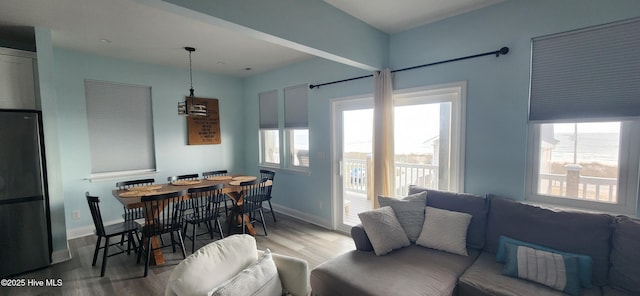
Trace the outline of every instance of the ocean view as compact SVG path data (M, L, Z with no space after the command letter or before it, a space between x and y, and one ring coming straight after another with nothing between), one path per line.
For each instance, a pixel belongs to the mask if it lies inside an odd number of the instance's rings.
M578 162L596 162L617 165L618 161L619 139L619 133L579 133L577 143L577 156ZM574 154L574 133L555 133L554 138L559 141L556 145L552 153L552 161L557 162L573 162Z

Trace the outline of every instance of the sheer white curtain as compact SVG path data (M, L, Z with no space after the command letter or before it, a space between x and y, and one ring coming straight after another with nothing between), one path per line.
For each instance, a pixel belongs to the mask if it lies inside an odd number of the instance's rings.
M374 209L379 207L377 199L377 195L392 196L393 190L394 153L393 118L392 79L389 68L374 73L374 115L373 143L374 190L373 194Z

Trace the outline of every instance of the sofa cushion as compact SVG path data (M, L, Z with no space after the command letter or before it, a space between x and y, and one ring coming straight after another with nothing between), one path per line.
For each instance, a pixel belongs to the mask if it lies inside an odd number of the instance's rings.
M457 193L433 190L411 185L409 188L409 194L413 194L425 191L427 192L427 206L442 209L471 214L472 218L468 228L466 242L468 247L478 249L482 249L485 243L485 232L488 209L487 201L485 197L477 195L464 193Z
M606 284L608 273L612 217L608 215L579 212L555 211L521 203L508 199L490 196L489 200L490 208L486 233L487 237L485 250L494 254L498 251L499 237L503 235L519 240L544 246L561 251L590 256L593 261L593 283L600 286Z
M621 216L616 218L616 226L613 234L611 258L611 267L609 275L610 283L615 286L625 289L633 294L640 295L640 221Z
M464 256L467 256L466 241L466 236L469 223L472 216L468 214L429 207L425 208L425 218L424 225L416 244L430 248Z
M166 287L178 295L205 295L215 287L231 278L248 266L257 261L258 257L255 238L249 235L233 235L206 245L180 262L172 272Z
M310 281L313 290L312 295L349 295L401 295L405 296L422 295L428 295L433 296L454 294L458 278L473 262L480 252L471 248L467 257L422 247L415 245L397 250L385 256L377 257L371 252L351 251L321 264L311 271Z
M580 289L580 284L578 258L577 256L559 254L523 246L519 246L508 243L505 245L506 253L506 259L502 274L533 281L574 296L579 295Z
M376 255L380 256L384 255L393 250L411 245L395 214L391 207L383 207L380 208L360 213L358 215L370 240Z
M424 221L424 208L426 205L426 192L420 192L420 193L409 195L401 199L381 196L378 196L378 200L380 207L390 206L394 211L410 242L415 242L420 234Z
M495 255L484 251L478 258L464 273L460 278L459 282L458 291L458 296L520 296L525 295L548 296L556 296L567 295L562 292L534 282L511 277L502 274L504 265L495 261ZM585 296L594 296L601 295L599 287L594 287L590 289L583 289L580 295Z
M591 257L584 255L565 252L559 251L551 248L517 240L515 239L504 236L500 236L498 250L496 254L496 261L502 263L506 263L506 244L512 244L518 246L524 246L529 247L540 250L556 253L563 255L574 256L578 258L580 282L581 286L587 288L592 288L592 268L593 262Z
M282 287L276 266L272 258L270 250L268 248L261 257L253 264L243 270L230 279L208 293L209 296L239 296L249 295L280 296L282 293Z
M356 249L362 251L372 251L374 250L370 240L362 224L359 224L352 227L350 232L351 236L354 241Z

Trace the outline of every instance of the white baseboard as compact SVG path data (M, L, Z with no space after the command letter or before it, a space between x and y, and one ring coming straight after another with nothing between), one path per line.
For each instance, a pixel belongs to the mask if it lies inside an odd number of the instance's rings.
M326 219L320 218L316 216L280 205L272 203L273 208L277 213L281 213L299 220L301 220L321 227L332 230L332 226L330 221Z
M72 256L67 242L67 246L66 249L54 251L52 253L52 260L51 264L55 264L67 261L72 259Z
M94 225L87 225L89 226L85 226L71 229L67 230L67 240L86 236L95 234L94 233L95 229ZM112 224L124 222L121 218L116 220L109 221L105 223L104 222L104 226L107 226Z

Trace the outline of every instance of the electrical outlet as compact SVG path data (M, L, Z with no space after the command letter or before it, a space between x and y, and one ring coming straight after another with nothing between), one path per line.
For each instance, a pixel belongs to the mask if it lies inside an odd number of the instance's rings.
M72 220L79 220L80 218L80 212L76 210L72 212Z

